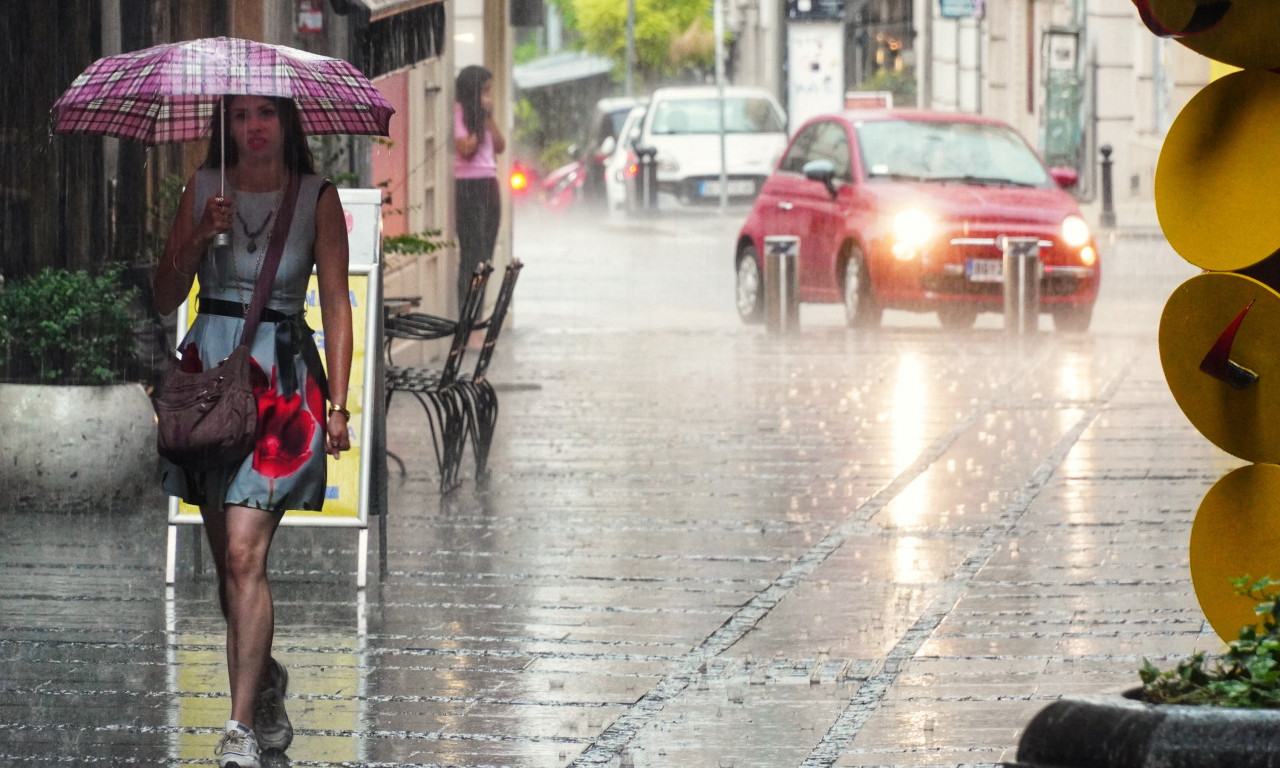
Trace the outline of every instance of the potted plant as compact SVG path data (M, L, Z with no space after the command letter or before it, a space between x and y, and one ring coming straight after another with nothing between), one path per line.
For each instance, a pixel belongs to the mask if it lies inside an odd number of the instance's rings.
M134 365L135 321L128 308L137 291L123 283L118 268L92 275L87 272L49 268L27 278L0 285L0 468L0 504L25 509L55 509L116 508L136 499L139 491L152 485L155 470L154 417L147 394L139 383L129 381Z
M1013 768L1135 768L1143 766L1230 766L1234 768L1270 767L1280 763L1280 599L1280 583L1265 577L1255 582L1246 576L1231 580L1236 593L1255 601L1260 623L1244 626L1222 654L1213 657L1201 652L1179 662L1174 669L1160 670L1147 660L1140 671L1141 687L1120 694L1063 699L1041 710L1024 731Z

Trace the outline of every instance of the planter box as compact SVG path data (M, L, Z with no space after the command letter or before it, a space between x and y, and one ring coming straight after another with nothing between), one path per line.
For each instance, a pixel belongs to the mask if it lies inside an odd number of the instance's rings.
M1005 764L1011 768L1280 768L1280 709L1248 709L1183 705L1150 705L1121 694L1064 699L1041 710L1026 727L1017 749L1017 762Z
M154 410L141 385L75 386L0 384L0 506L19 510L100 511L119 509L137 501L144 492L155 489L157 482Z

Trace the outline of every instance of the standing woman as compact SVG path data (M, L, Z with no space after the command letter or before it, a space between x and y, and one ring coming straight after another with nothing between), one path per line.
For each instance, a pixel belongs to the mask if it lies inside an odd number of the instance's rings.
M352 330L348 286L348 240L338 190L314 172L313 161L295 104L288 98L224 97L213 121L212 138L204 165L187 184L153 283L157 309L164 314L174 311L189 293L194 277L199 276L199 304L196 319L179 346L182 367L199 371L215 366L235 348L284 193L292 177L300 178L296 204L273 288L250 352L259 420L256 449L240 463L199 472L163 462L163 488L200 508L216 568L221 608L227 623L227 656L232 710L217 751L222 768L260 768L259 748L286 750L293 732L283 706L288 674L271 655L275 616L267 575L267 554L285 510L320 510L326 490L326 453L335 457L349 448L346 402L352 350ZM304 301L313 264L318 271L328 381L311 333L304 320ZM228 127L226 196L219 194L221 122ZM211 247L217 234L231 232L231 247Z
M460 249L460 260L457 279L458 307L462 307L470 282L472 273L478 264L492 259L501 216L501 203L495 156L505 150L505 141L493 118L493 76L486 68L472 65L461 69L456 80L456 98L454 126L455 144L455 191L456 225Z

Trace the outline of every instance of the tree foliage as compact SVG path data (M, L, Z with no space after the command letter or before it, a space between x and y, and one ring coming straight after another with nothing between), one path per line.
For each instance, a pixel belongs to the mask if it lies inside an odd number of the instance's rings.
M655 81L675 75L689 69L706 69L714 65L714 44L711 0L635 0L635 35L636 71L642 79ZM562 5L572 6L576 27L587 50L613 59L625 67L627 3L619 0L562 0Z

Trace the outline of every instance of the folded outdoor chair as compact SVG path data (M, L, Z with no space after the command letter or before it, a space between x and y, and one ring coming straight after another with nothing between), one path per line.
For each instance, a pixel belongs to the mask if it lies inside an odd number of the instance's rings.
M452 333L452 340L448 356L440 368L387 365L385 372L386 405L388 412L393 395L397 392L412 393L427 413L440 479L440 493L446 493L457 486L459 469L468 433L468 410L458 383L458 376L468 339L474 328L484 302L486 286L493 267L485 261L474 272L458 318L454 321L422 313L411 313L387 318L385 332L388 338L425 340L441 338Z
M458 379L458 386L468 413L467 428L471 441L476 467L476 481L481 482L487 481L487 461L498 415L498 399L493 386L486 375L504 320L509 308L517 279L523 266L519 259L513 259L505 269L493 311L489 318L475 327L487 330L473 373L461 375Z

